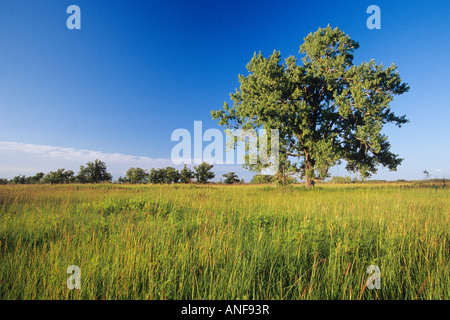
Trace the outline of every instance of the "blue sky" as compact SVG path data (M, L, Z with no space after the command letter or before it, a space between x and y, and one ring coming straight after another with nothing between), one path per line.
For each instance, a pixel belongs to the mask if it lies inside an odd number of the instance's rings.
M49 1L0 0L0 178L64 168L77 171L79 166L98 157L106 162L116 178L132 165L147 168L170 165L170 153L176 142L171 141L171 133L179 127L193 131L194 121L203 121L203 128L221 128L211 119L210 111L219 109L238 85L238 74L248 75L245 67L255 51L268 55L275 49L280 50L283 58L292 55L301 57L298 52L304 37L321 27L337 26L361 44L355 55L355 64L372 59L385 64L395 63L403 80L411 86L410 92L394 99L391 107L399 115L406 114L410 122L401 128L390 125L384 129L392 144L392 151L405 159L396 173L381 168L375 179L421 179L425 168L435 177L450 177L449 145L450 69L449 65L450 39L450 1L214 1ZM368 30L366 8L373 3L381 8L381 30ZM69 30L66 26L68 5L78 5L81 10L81 30ZM220 173L234 170L247 179L253 175L235 166L219 168ZM344 167L333 169L333 174L346 175Z

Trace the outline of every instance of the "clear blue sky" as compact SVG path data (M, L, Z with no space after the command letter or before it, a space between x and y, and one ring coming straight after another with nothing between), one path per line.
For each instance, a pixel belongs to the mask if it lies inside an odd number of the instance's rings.
M435 177L450 176L449 124L450 92L450 1L243 1L228 0L192 1L140 1L44 0L38 1L0 0L0 177L10 177L22 173L27 174L61 167L76 170L90 155L107 153L106 160L120 158L123 164L115 166L115 176L125 173L119 171L141 161L150 164L153 159L168 159L175 143L170 140L172 130L183 128L193 131L194 120L203 120L203 129L220 128L210 115L211 109L219 109L238 85L238 74L248 75L245 67L256 50L268 55L275 49L280 50L283 57L297 54L303 38L320 27L337 26L361 44L355 55L355 64L374 58L377 63L395 63L404 81L411 86L410 92L395 99L391 105L398 115L406 114L411 123L399 128L389 125L384 131L390 138L393 150L406 160L395 174L383 169L373 178L390 179L421 179L425 168ZM367 7L373 3L381 8L381 30L370 30L366 27ZM67 30L67 7L73 4L81 7L81 30ZM345 169L339 168L332 173L346 175ZM75 158L81 149L85 157ZM126 156L133 156L133 161L126 163Z

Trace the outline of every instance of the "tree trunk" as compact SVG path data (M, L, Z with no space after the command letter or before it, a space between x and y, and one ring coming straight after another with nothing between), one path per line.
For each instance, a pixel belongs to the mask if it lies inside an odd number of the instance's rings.
M314 187L315 181L309 177L307 175L305 178L305 185L307 188L311 188Z
M305 158L305 186L308 188L314 187L315 182L314 179L315 174L314 170L315 160L310 158L308 153L306 153Z

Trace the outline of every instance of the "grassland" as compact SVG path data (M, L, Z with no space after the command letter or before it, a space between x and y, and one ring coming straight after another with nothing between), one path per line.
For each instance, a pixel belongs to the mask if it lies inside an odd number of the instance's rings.
M298 186L286 190L270 186L129 185L10 185L0 186L0 299L450 299L450 205L448 188L424 187L401 184L380 184L320 185L311 190ZM381 290L369 290L365 285L368 265L378 265L381 270ZM78 265L81 270L81 290L69 290L66 285L68 275L65 271L69 265Z

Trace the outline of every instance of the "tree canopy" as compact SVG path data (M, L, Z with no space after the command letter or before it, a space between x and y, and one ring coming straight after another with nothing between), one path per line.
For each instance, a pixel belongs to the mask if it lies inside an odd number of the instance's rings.
M194 178L194 174L193 171L188 168L187 169L186 163L183 168L180 172L180 182L183 183L190 183L193 178Z
M135 168L129 168L126 173L126 178L122 180L124 180L124 182L128 182L134 184L142 184L147 182L149 173L148 175L148 171L138 167Z
M42 178L42 181L45 183L56 184L71 183L75 181L74 172L71 170L66 170L62 168L55 171L51 171Z
M197 166L194 166L194 172L195 170L194 176L196 179L198 183L207 183L207 182L215 177L215 174L210 170L214 167L212 166L214 165L203 162Z
M330 168L344 160L348 171L360 173L362 177L367 177L376 172L379 165L395 170L402 160L398 155L391 152L387 136L381 132L384 125L391 122L399 127L409 121L403 116L398 116L393 113L389 105L395 95L403 94L409 90L408 84L403 83L395 65L385 67L372 60L357 65L353 64L353 53L360 45L338 28L333 29L329 26L308 35L301 44L299 53L304 55L299 65L295 56L289 56L282 64L280 51L275 51L267 58L260 53L255 54L247 66L248 76L239 75L240 87L235 93L231 93L232 107L225 102L223 108L211 112L212 118L219 120L219 124L231 129L279 129L279 167L276 177L281 180L290 175L299 175L309 187L317 180L321 180L329 176L328 172ZM260 162L245 166L252 170L260 171L262 167Z
M234 173L236 172L231 172L224 174L221 176L225 178L224 183L226 184L230 184L239 183L240 181L239 177Z
M112 174L108 173L106 165L103 161L97 159L93 162L89 162L84 166L80 166L80 170L77 176L77 181L81 183L98 183L103 182L112 181Z

